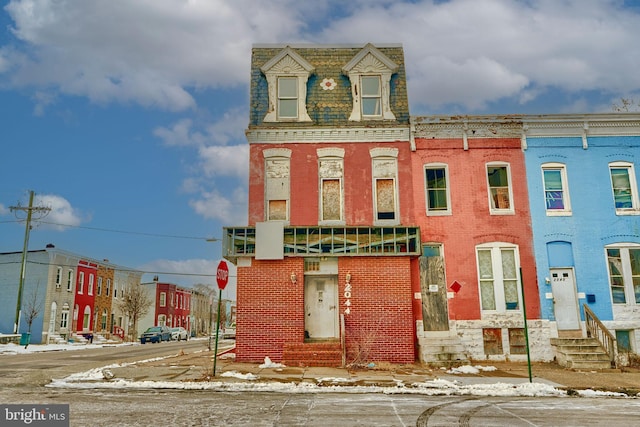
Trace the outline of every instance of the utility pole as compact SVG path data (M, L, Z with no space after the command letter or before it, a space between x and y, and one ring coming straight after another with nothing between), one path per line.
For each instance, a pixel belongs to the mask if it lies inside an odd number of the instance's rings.
M33 207L34 191L30 191L29 203L29 207L15 206L10 206L10 212L26 212L26 221L24 242L22 255L21 268L18 291L14 329L13 333L17 334L19 330L19 325L21 314L22 296L25 278L27 254L28 250L28 245L33 214L35 212L39 219L47 215L52 208L40 206Z

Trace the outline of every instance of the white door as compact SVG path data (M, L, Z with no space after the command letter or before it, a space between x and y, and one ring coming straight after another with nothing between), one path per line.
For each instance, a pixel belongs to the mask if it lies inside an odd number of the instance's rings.
M339 334L338 321L337 277L333 276L305 276L305 293L304 297L305 309L305 330L307 338L316 339L338 338Z
M557 268L555 269L550 269L550 276L554 305L554 312L558 330L576 330L580 329L579 309L573 270L569 268Z

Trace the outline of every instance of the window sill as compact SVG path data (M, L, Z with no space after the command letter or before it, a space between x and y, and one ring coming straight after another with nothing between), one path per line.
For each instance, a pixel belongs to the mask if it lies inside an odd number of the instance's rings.
M546 210L546 216L551 216L549 217L556 216L572 216L572 211L562 211Z
M490 210L490 215L515 215L515 211L513 210Z
M428 211L426 212L426 216L450 216L452 215L452 211L450 210L446 210L448 211Z
M640 215L640 209L626 209L624 210L616 210L615 214L619 216L629 216Z

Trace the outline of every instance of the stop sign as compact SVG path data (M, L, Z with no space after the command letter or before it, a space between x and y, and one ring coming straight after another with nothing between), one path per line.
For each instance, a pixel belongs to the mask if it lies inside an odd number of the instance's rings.
M217 270L216 277L218 288L223 291L228 282L229 271L226 261L221 260L218 265Z

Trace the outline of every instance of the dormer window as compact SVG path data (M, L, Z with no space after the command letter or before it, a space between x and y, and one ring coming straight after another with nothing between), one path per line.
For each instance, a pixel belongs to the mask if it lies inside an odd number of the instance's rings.
M350 78L353 103L352 112L349 118L350 121L375 120L396 120L395 114L391 111L389 96L391 76L397 71L398 66L371 44L367 44L341 71Z
M362 116L365 118L382 118L381 103L381 85L380 76L361 76Z
M268 86L269 107L263 122L279 122L284 121L307 122L311 121L306 109L307 84L308 78L315 69L312 65L290 48L286 48L260 68L266 77Z
M298 119L298 79L295 77L278 77L278 105L277 110L279 119Z

